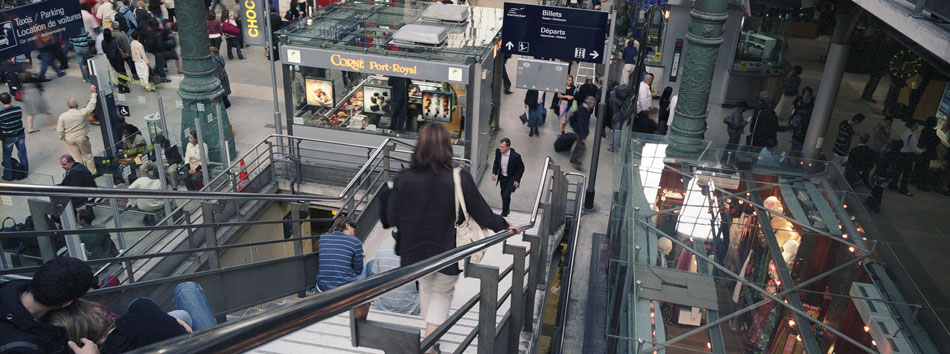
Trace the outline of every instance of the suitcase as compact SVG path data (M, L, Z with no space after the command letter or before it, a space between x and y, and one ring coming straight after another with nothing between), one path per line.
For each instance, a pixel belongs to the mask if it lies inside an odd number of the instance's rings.
M566 132L557 138L554 143L554 150L557 152L561 152L570 151L573 145L577 139L577 134L570 132Z

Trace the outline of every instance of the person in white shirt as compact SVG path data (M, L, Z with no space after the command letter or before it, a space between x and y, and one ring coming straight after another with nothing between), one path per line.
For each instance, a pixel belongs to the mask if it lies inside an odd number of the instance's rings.
M642 81L639 86L637 106L637 113L648 110L652 105L652 96L651 85L654 79L654 75L650 73L645 73Z
M81 6L81 15L86 32L90 34L90 36L95 37L99 33L98 28L99 26L94 16L90 13L89 9L88 4L82 4L85 6Z
M667 121L667 131L668 133L670 127L671 127L675 114L675 108L677 104L678 100L678 95L675 95L671 97L669 107L669 113L670 111Z
M131 52L131 56L134 63L135 69L141 83L147 92L153 91L149 83L149 69L150 67L147 54L143 45L139 40L140 36L138 32L132 32Z
M198 139L195 131L190 131L188 134L188 144L186 145L184 161L188 164L188 175L185 181L188 190L198 190L203 187L201 149L198 148ZM204 149L207 154L207 144L203 144Z
M104 0L98 7L96 10L96 15L103 23L107 20L112 21L115 11L111 0Z
M146 170L147 176L140 177L128 186L129 189L154 190L161 190L161 182L158 175L157 168L153 163L146 164ZM136 208L140 210L151 212L157 211L163 208L164 204L164 199L153 199L141 198L139 199L130 199L127 205L128 208Z
M908 184L914 169L914 162L918 160L918 155L923 151L917 146L918 140L918 135L919 126L917 121L910 120L905 124L907 128L901 135L901 139L903 146L900 151L901 155L899 166L898 175L895 175L892 181L897 181L900 175L899 192L909 196L914 196L908 189Z

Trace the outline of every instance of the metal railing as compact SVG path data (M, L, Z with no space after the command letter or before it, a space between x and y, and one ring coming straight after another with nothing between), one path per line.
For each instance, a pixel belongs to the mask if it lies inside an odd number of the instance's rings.
M273 201L329 204L343 202L336 209L338 215L353 215L361 211L360 207L367 204L377 190L391 174L390 156L397 145L414 147L410 144L389 138L377 146L344 143L274 134L263 139L206 184L201 191L164 191L48 186L0 183L0 192L10 195L65 197L83 196L112 199L111 207L116 220L120 213L114 205L116 198L159 198L173 200L188 199L156 223L158 227L123 227L117 222L114 228L97 229L97 232L115 233L121 240L124 232L145 232L138 239L120 250L119 258L151 253L160 243L189 238L191 230L207 223L199 200L223 201L224 207L219 209L230 211L218 220L227 220L250 211L244 208L246 203L258 201L269 202ZM270 184L273 191L280 180L290 181L292 190L305 180L302 176L305 163L332 165L344 172L351 168L359 170L352 177L344 175L336 180L346 180L347 184L337 194L329 195L260 193ZM116 261L103 264L94 274L102 279L117 277L122 282L135 282L133 264ZM47 230L15 233L0 233L0 237L77 235L85 232L75 230ZM329 163L317 156L321 150L331 150L340 158ZM251 224L225 224L218 222L216 227L243 227ZM301 147L303 143L319 149ZM457 159L464 166L468 160ZM30 269L17 268L22 272Z
M465 338L456 352L460 352L478 338L478 353L517 352L521 331L533 331L540 324L534 320L535 296L539 285L544 285L549 278L541 273L548 261L545 257L550 243L559 241L548 238L563 226L566 213L567 190L570 185L558 166L547 157L529 223L519 227L524 231L536 226L540 210L543 216L536 235L524 234L524 239L530 243L530 250L505 242L515 235L507 231L497 233L487 238L447 251L418 263L380 274L327 291L240 321L233 321L142 348L136 352L224 353L243 352L354 308L392 290L440 270L488 248L504 243L504 253L513 255L513 264L502 272L497 267L466 262L465 276L479 278L482 290L452 315L430 336L422 339L418 329L390 323L383 324L375 321L357 320L350 315L353 345L379 349L389 352L423 352L434 345L470 309L479 304L479 325ZM508 275L512 276L511 288L498 298L498 281ZM511 301L507 313L503 314L500 330L496 327L497 311L505 301ZM580 193L576 193L577 217L580 212ZM579 190L583 191L585 182L581 182ZM531 265L526 265L526 256Z

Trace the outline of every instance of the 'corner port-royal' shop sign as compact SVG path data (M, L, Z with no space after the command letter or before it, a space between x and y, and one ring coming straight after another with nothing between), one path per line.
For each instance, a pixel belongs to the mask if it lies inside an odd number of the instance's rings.
M281 50L286 53L279 58L286 64L310 67L335 69L345 71L384 75L442 82L459 83L468 83L469 77L469 66L406 58L358 53L354 53L303 47L289 46L281 46Z
M26 5L5 9L0 12L0 60L5 60L37 49L51 44L60 42L81 33L83 26L82 18L78 1L58 0L45 0Z

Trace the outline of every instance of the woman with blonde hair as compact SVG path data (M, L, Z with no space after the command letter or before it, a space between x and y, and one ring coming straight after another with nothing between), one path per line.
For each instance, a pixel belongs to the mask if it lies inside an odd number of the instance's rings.
M410 265L457 247L455 227L459 221L459 210L455 197L456 184L454 174L458 173L466 208L472 218L480 225L496 232L507 229L515 233L521 232L500 216L494 213L482 196L471 174L466 169L454 172L451 136L445 126L439 123L428 123L421 129L416 147L411 157L409 169L402 171L395 179L386 210L388 222L399 229L395 248L401 257L402 266ZM426 335L432 334L447 318L454 293L454 286L461 271L457 264L452 265L419 280L420 312L426 323ZM430 349L427 353L439 353L438 344Z
M178 310L166 313L153 300L146 298L135 298L128 306L125 314L116 318L111 316L106 308L98 303L84 299L78 299L71 305L59 310L52 311L42 318L42 322L65 328L71 342L99 346L99 352L103 354L128 352L161 341L188 333L210 327L216 324L204 291L196 282L185 282L177 285L174 291L174 301Z

